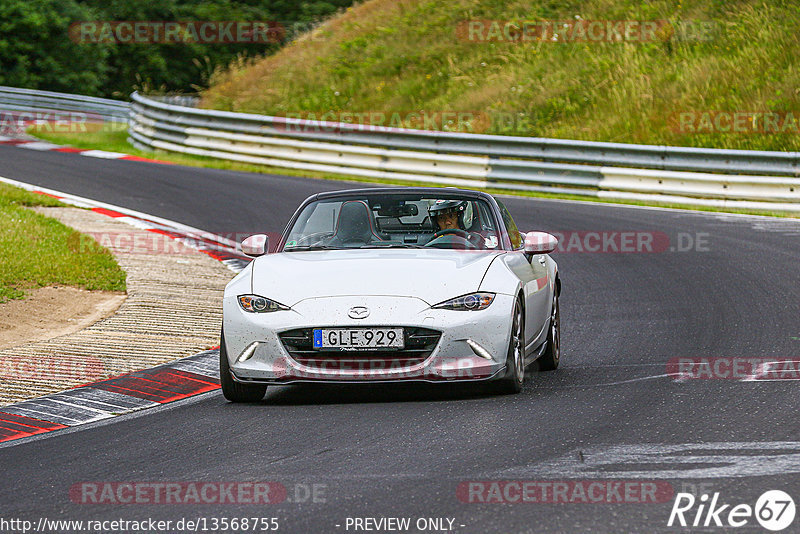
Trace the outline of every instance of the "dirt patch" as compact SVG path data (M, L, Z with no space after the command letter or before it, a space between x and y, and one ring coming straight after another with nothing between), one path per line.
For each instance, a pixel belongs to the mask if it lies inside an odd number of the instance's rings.
M0 305L0 350L31 342L46 340L76 332L113 314L126 298L125 294L114 292L92 291L62 286L35 288L25 299L9 301Z
M45 340L25 342L19 334L0 333L0 339L11 339L14 346L0 349L0 406L65 390L88 382L158 365L195 354L219 343L223 290L234 274L224 264L206 255L184 247L148 250L131 249L130 242L151 242L155 233L126 224L125 220L84 209L65 208L33 208L80 232L90 235L131 236L127 239L112 242L108 248L126 274L127 296L115 312L108 311L106 319L85 319L83 329L76 324L79 315L74 296L60 312L48 310L51 316L67 315L61 325L73 332L53 339L57 326L51 323L42 328ZM49 302L28 298L25 302L32 305L12 322L0 304L0 325L15 325L35 317L43 317Z

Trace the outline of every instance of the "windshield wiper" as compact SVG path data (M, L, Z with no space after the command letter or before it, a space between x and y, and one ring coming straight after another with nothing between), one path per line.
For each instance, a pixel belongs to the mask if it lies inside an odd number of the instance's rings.
M393 243L383 244L376 243L372 244L363 245L358 248L377 248L381 249L400 248L423 248L423 246L418 244L402 243Z
M338 247L323 245L306 245L302 246L295 246L284 248L283 252L302 251L330 250L341 250L343 247Z

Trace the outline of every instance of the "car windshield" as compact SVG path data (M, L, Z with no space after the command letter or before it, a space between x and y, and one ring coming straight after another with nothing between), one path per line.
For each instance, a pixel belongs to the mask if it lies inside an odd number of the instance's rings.
M499 240L497 223L487 202L478 198L450 194L439 197L416 194L386 194L382 195L364 195L315 201L306 206L298 216L288 234L283 251L299 251L352 248L439 248L483 251L503 248Z

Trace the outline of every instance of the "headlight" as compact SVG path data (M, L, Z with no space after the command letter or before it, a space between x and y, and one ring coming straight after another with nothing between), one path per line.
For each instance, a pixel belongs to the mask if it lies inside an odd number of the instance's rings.
M472 311L485 309L494 301L495 293L480 292L461 296L432 306L432 308L465 311Z
M279 303L257 295L242 295L238 297L238 301L241 307L244 311L255 313L264 313L282 310L288 310L289 308Z

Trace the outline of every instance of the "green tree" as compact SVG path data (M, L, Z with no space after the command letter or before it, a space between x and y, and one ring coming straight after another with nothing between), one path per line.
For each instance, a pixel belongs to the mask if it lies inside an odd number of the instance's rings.
M61 91L125 99L133 89L192 92L205 87L212 72L241 56L255 57L274 53L283 43L78 43L75 34L70 40L70 25L88 21L147 21L170 22L206 21L277 22L289 29L304 28L344 7L349 6L353 0L302 1L286 0L150 0L0 0L0 84L22 87Z
M70 40L66 30L72 21L91 19L95 15L90 9L72 0L1 0L0 5L0 85L44 89L93 95L103 94L108 74L106 60L109 51L106 45L81 45Z

